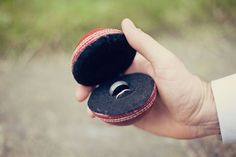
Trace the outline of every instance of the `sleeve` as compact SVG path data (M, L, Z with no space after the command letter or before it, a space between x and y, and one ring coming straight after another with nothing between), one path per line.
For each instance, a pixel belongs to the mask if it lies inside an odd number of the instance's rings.
M228 76L211 82L212 88L213 93L216 105L221 134L223 142L224 143L236 143L236 74L233 75L229 76Z

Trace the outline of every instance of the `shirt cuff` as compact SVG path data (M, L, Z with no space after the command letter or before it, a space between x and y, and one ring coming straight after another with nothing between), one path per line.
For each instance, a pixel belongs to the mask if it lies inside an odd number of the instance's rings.
M221 134L223 142L224 143L236 143L236 74L229 76L211 82L212 88L213 93L216 105Z

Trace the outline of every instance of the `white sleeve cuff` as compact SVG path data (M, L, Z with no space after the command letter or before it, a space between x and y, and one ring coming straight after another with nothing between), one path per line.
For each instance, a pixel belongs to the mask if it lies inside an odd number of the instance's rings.
M211 82L212 86L212 89L216 105L216 106L218 117L221 133L222 139L224 143L236 143L236 74L233 75L229 76L228 76L224 78L216 80Z

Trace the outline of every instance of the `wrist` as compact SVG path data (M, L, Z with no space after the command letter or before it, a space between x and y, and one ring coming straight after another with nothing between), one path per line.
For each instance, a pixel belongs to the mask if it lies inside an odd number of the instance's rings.
M203 120L201 124L202 128L204 131L205 136L210 135L215 135L220 133L220 131L218 119L216 106L212 89L211 84L208 82L202 81L203 92L202 99L202 105L201 103L202 108L205 113L203 116Z

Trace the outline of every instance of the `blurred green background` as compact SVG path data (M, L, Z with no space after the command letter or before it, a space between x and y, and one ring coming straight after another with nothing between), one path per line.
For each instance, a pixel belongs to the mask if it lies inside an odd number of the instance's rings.
M87 0L46 0L0 0L0 53L1 57L4 56L16 57L27 51L35 51L45 49L45 51L56 52L55 48L62 49L67 52L71 52L75 43L83 34L91 29L98 27L109 27L120 28L120 23L123 18L128 17L135 21L137 25L147 32L161 33L170 32L183 34L186 33L186 29L202 25L210 25L224 31L229 31L228 29L235 26L236 0L196 0L192 1L188 0L146 0Z
M71 55L78 41L84 33L98 27L105 27L120 28L121 19L128 17L133 20L139 28L147 32L181 59L188 69L193 73L209 81L231 74L236 72L236 0L231 0L0 0L0 157L102 157L106 156L121 157L163 156L174 157L236 157L236 145L223 145L217 136L203 138L191 140L179 140L155 136L137 129L131 126L125 127L113 127L107 126L98 119L90 119L86 112L86 102L79 103L74 99L76 83L72 78L70 63Z

